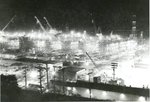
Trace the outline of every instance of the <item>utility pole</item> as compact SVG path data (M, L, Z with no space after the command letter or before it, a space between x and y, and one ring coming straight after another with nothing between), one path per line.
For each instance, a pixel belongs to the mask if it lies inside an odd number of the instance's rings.
M90 100L92 98L91 95L91 86L90 79L90 75L93 73L91 72L88 73L89 77L89 86L90 84L89 90Z
M136 15L132 15L132 32L131 33L133 38L137 37L136 22Z
M118 63L111 63L111 64L113 71L113 82L116 78L115 77L115 70L118 66Z
M90 73L89 76L89 82L90 86L89 90L90 98L91 100L91 89L90 78Z
M91 18L91 22L93 25L95 35L97 33L97 29L95 21L93 17L93 15L94 14L90 13L89 14Z
M47 82L47 89L49 89L49 77L48 74L49 76L48 70L49 72L48 64L46 64L46 70Z
M27 66L23 66L25 67L21 67L24 69L24 73L22 74L24 74L25 82L25 89L27 89Z
M43 70L41 66L39 64L39 66L35 68L38 68L39 76L38 80L39 78L40 88L40 92L42 93L43 92L42 87L43 89L42 82L43 77L42 72Z
M64 83L64 71L65 69L64 68L62 69L63 73L63 94L65 94Z
M55 82L54 84L54 95L56 93ZM55 73L54 75L54 83L55 81ZM55 71L55 65L54 67L54 73Z

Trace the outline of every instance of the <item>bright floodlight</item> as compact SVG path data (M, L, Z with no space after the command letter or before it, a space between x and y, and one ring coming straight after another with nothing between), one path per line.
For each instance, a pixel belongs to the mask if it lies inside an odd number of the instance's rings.
M77 91L76 90L75 86L74 88L73 86L73 92Z
M108 95L107 94L106 91L103 91L102 94L104 96Z
M71 87L67 87L67 90L71 90Z
M75 95L77 92L76 88L74 86L72 90Z
M122 92L122 94L120 94L120 98L125 98L125 96Z

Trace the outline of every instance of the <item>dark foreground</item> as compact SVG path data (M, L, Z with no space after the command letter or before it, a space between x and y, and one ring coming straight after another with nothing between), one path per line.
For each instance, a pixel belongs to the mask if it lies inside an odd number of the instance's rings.
M59 94L47 93L43 93L43 94L37 91L27 90L22 90L22 89L18 87L17 80L15 76L16 75L12 75L6 76L2 75L0 76L1 78L1 102L40 102L57 101L112 101L110 100L101 100L85 98L78 96L68 96Z

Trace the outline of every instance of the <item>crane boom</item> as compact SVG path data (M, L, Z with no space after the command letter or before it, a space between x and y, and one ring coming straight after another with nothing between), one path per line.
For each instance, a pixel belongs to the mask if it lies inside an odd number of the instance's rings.
M12 22L16 15L15 14L5 26L2 30L3 31L8 27L11 22Z
M40 25L41 29L45 32L47 31L45 29L39 20L35 15L34 17L39 25Z
M43 20L44 18L46 22L50 29L52 28L52 27L48 21L46 17L43 17Z
M39 20L35 15L34 17L39 25L40 25L41 29L45 32L47 31L45 29ZM49 27L50 25L51 29L53 27L51 26L46 18L47 17L43 17L46 21ZM55 36L56 37L61 34L63 33L56 33Z
M97 67L96 63L94 61L86 51L86 53L87 55L91 61L94 65L96 67Z

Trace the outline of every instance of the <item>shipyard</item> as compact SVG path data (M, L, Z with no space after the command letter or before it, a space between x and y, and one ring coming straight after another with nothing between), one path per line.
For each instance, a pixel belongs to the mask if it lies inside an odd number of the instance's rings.
M2 84L2 93L6 91L4 87L15 84L11 80L16 80L17 86L22 93L29 98L23 98L22 102L29 101L31 97L27 96L27 94L33 94L33 97L38 97L31 100L36 101L55 101L59 100L64 101L84 100L89 101L135 101L141 102L150 101L149 94L150 82L149 78L150 66L149 62L150 58L149 53L149 30L143 30L139 29L138 17L139 16L135 14L127 15L131 18L128 21L129 30L125 29L120 30L118 29L111 29L103 33L103 25L98 24L91 12L90 15L90 28L77 30L73 27L66 25L61 28L54 27L50 22L52 20L44 15L41 16L35 15L32 16L33 25L39 29L30 28L30 30L13 30L15 31L8 30L14 27L13 26L19 17L17 14L11 16L1 29L0 34L0 72ZM12 102L7 99L7 94L2 95L2 100L8 102ZM21 101L21 98L19 98L17 102ZM11 83L7 83L9 79ZM120 26L125 24L123 22ZM20 97L23 97L21 93Z

